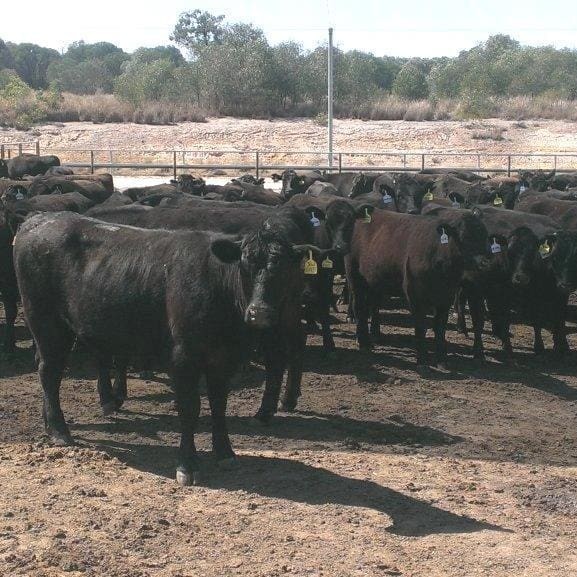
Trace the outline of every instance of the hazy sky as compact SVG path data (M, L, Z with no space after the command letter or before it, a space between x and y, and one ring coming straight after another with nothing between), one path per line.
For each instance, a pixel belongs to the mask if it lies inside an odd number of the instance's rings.
M62 51L73 41L82 39L88 42L109 41L130 52L140 46L155 46L169 43L169 36L181 12L198 8L216 14L224 14L229 22L250 22L263 29L270 42L274 44L287 40L294 40L311 49L325 39L329 24L335 28L335 44L343 50L358 49L379 55L416 56L452 56L484 40L492 33L506 33L525 44L577 48L577 13L574 0L381 0L294 0L278 2L273 0L165 0L158 2L123 0L53 0L49 2L32 0L27 2L5 1L1 12L0 25L0 38L6 41L35 43Z

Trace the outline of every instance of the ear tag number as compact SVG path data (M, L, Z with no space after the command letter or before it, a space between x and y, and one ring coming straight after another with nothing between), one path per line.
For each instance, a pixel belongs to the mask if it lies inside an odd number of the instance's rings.
M328 257L327 257L322 261L321 266L324 269L332 269L333 267L333 261Z
M491 252L492 254L496 254L501 253L501 246L496 240L496 238L493 238L493 242L491 245Z
M494 200L493 203L494 206L500 206L503 204L503 200L502 199L499 195L497 195Z
M313 227L316 227L320 226L320 221L315 215L312 211L310 221Z
M318 271L317 263L316 262L313 258L312 251L309 250L308 259L305 261L304 266L304 274L307 275L317 275Z
M442 229L442 233L440 237L440 243L443 244L448 244L449 240L449 238L444 228Z
M434 197L432 193L432 192L428 191L424 196L423 199L427 201L432 201Z
M389 204L392 202L392 198L390 194L386 193L385 193L382 198L383 205L384 204Z
M371 223L372 219L371 215L368 210L368 208L365 208L365 215L362 220L366 223Z
M542 259L544 259L550 256L551 248L548 241L547 240L539 246L539 253Z

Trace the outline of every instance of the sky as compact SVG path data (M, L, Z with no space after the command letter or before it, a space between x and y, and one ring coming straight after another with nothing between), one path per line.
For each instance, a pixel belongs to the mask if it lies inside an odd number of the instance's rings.
M129 52L141 46L153 46L170 44L169 38L180 13L198 8L216 14L224 14L228 22L248 22L263 29L271 45L292 39L307 48L313 48L326 40L329 25L333 27L335 45L344 50L362 50L380 56L384 55L410 57L453 56L487 39L490 34L505 33L527 45L552 45L558 48L577 48L577 13L574 0L339 0L282 0L165 0L158 2L123 0L50 0L30 0L22 3L11 1L4 2L0 20L0 38L5 41L34 43L64 52L70 43L81 39L88 43L103 41L111 42Z

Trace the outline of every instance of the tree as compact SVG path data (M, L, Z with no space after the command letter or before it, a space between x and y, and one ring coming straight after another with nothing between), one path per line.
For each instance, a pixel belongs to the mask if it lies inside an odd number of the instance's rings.
M224 32L224 28L222 24L225 18L224 14L216 16L208 12L196 9L191 12L185 12L180 15L177 23L169 39L189 51L192 57L198 57L202 51L204 49L211 44L217 44L221 43Z
M408 62L401 68L394 81L392 91L397 96L411 100L419 100L427 97L428 93L428 88L426 78L423 72L412 62Z
M31 87L35 89L43 89L48 86L47 75L47 69L52 62L61 59L60 54L55 50L28 43L20 44L6 43L13 57L14 68L22 80Z
M131 57L131 62L150 63L157 60L166 60L170 62L175 66L181 66L185 64L185 60L180 50L173 46L158 46L153 48L141 47L134 51Z
M9 48L4 41L0 39L0 69L14 69L14 60Z

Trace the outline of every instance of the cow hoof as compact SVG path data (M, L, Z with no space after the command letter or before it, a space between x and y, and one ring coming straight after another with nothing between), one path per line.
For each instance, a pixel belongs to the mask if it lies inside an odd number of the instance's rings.
M117 402L115 401L111 401L102 405L101 406L102 412L104 416L108 416L114 414L119 407L117 406Z
M76 444L70 434L58 432L54 432L50 434L50 440L53 445L58 446L73 446Z
M176 475L176 480L179 485L183 487L188 486L197 486L201 484L202 478L200 471L184 472L186 471L177 470Z
M296 409L297 403L296 401L294 402L283 402L281 405L281 410L284 412L294 412Z
M238 469L240 465L237 458L233 456L234 457L228 457L223 459L217 460L217 464L218 468L225 471Z

